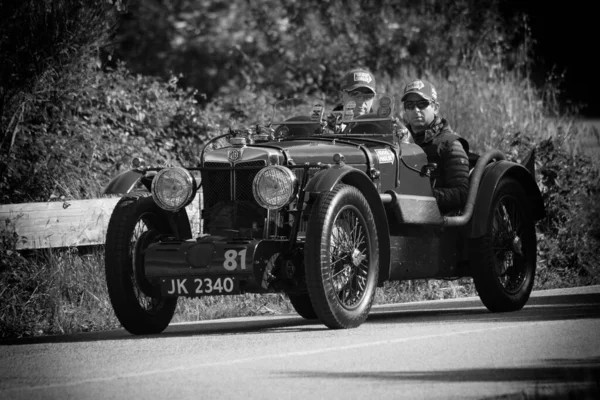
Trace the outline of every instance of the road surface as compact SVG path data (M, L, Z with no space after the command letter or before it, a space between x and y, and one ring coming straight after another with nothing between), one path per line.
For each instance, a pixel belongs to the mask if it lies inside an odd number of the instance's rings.
M487 311L478 298L459 299L379 306L375 307L366 323L354 330L330 330L318 323L308 322L295 315L242 318L170 325L161 335L135 337L122 330L61 336L0 341L0 399L381 399L429 399L536 398L527 396L583 391L600 395L600 286L535 292L524 309L516 313L494 314Z

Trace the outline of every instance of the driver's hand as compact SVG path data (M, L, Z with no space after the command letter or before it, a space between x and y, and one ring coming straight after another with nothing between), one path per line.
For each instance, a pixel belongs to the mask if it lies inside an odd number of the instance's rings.
M399 142L406 143L415 143L410 132L403 122L399 121L401 120L397 118L395 118L393 127L394 135L398 138Z

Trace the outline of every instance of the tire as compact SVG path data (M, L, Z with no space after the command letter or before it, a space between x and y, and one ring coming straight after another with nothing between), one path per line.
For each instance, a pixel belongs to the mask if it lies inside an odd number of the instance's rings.
M311 302L310 297L308 293L301 294L287 294L291 304L296 312L305 319L309 320L313 320L318 319L318 317Z
M323 193L319 196L309 219L305 249L305 263L308 292L317 316L328 327L333 329L354 328L360 326L367 318L374 299L378 277L378 239L373 215L366 199L356 187L339 184L332 191Z
M481 300L488 309L493 312L507 312L520 310L527 303L533 287L535 276L537 252L537 242L534 222L531 217L532 213L532 206L523 188L516 180L509 178L503 178L498 185L492 200L492 204L488 218L485 236L474 240L471 244L474 248L471 264L474 268L473 275L475 286Z
M143 260L134 255L140 253L161 234L166 234L170 231L168 223L161 213L161 209L155 204L152 196L126 196L117 203L109 221L105 244L105 270L108 293L114 311L119 321L128 332L138 335L160 333L167 327L173 316L177 302L177 298L161 298L157 296L151 297L145 294L151 290L150 284L139 270L136 278L136 268L143 268Z

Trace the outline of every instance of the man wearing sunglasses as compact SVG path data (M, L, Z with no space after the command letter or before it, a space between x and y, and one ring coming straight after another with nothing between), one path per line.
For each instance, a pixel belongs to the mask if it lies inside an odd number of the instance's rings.
M404 107L404 118L415 142L425 151L429 163L434 163L438 166L431 173L431 180L433 187L433 192L442 213L452 213L461 210L466 202L469 184L469 163L467 154L469 149L468 142L453 132L447 120L439 116L439 104L437 100L437 92L430 82L422 79L413 81L406 85L401 99Z

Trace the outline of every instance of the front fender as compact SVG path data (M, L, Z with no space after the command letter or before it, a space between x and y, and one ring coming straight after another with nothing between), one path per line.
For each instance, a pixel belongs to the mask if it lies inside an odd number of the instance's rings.
M136 170L129 170L120 174L111 180L108 185L104 188L103 194L125 194L130 193L137 183L143 178L145 174ZM148 190L150 191L147 185Z
M319 171L307 184L305 190L305 194L316 194L324 192L331 191L336 184L347 174L355 171L366 176L363 172L346 165L342 166L337 165L330 168Z
M532 215L535 222L545 217L545 208L541 194L533 176L524 166L513 162L502 160L490 166L484 174L478 192L477 198L473 215L471 219L470 237L474 238L484 235L486 231L489 212L495 191L501 179L505 177L512 177L521 183L532 205Z
M390 237L387 216L380 196L375 186L371 180L364 172L352 167L346 165L342 166L335 166L321 171L312 178L308 183L305 189L306 196L314 198L317 195L324 192L331 191L336 184L342 183L354 186L360 190L365 197L370 206L373 213L379 241L379 283L381 284L389 278L390 268Z

